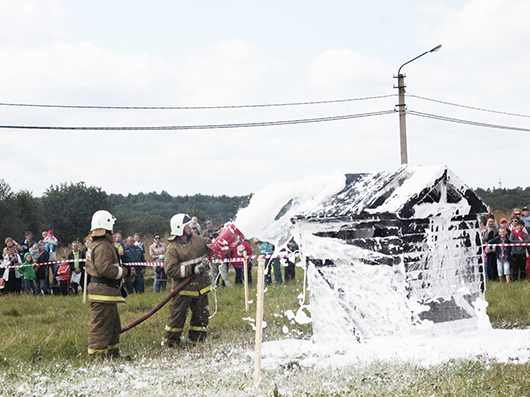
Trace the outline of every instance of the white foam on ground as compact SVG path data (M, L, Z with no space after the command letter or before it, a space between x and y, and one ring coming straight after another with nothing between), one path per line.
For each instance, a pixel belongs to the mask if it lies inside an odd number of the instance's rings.
M407 338L393 338L389 337L375 338L359 343L316 343L306 340L284 340L264 343L262 347L262 368L267 369L272 369L289 359L296 359L300 366L325 368L361 364L367 364L374 361L391 362L412 362L419 365L426 366L440 364L453 359L475 359L479 356L487 356L500 362L509 363L517 362L519 363L530 362L530 330L496 330L485 330L441 337L424 337L418 336Z

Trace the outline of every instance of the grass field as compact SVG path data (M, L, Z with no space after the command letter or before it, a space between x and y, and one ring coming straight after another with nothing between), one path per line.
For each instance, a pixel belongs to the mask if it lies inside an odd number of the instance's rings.
M247 314L244 309L243 288L238 286L231 288L218 288L215 295L210 294L210 313L217 311L211 320L208 339L203 346L195 347L185 344L177 349L163 348L160 343L167 315L167 306L142 324L122 335L121 351L134 355L134 360L129 363L119 362L87 363L86 346L90 314L89 304L83 305L81 296L59 297L4 296L0 298L0 395L71 395L75 396L112 395L215 395L326 396L330 395L411 396L517 396L530 395L529 364L501 363L487 357L478 357L472 360L453 360L440 365L425 367L412 363L369 362L363 365L323 369L319 367L300 367L296 361L263 369L261 387L255 388L252 383L254 334L248 317L255 317L255 304ZM297 268L297 281L288 284L269 286L266 293L264 341L294 338L310 339L312 326L291 323L285 314L287 310L296 310L299 306L299 297L303 291L301 270ZM489 283L486 296L489 303L488 312L494 328L530 328L530 282L509 284ZM123 326L142 315L157 303L164 295L149 292L127 297L128 304L119 306ZM251 289L251 298L255 297L255 290Z

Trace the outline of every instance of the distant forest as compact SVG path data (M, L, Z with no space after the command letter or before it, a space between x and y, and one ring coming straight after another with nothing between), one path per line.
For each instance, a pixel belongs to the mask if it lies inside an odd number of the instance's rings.
M474 190L490 207L493 211L506 213L511 211L515 208L521 208L525 206L530 207L530 187L523 188L519 187L512 189L486 189L478 188Z
M6 181L0 178L0 241L4 242L6 237L11 237L18 241L22 241L26 231L31 231L38 241L43 230L53 229L61 245L77 240L83 241L89 232L92 214L99 209L108 209L117 219L114 229L126 236L137 232L144 236L150 237L156 233L169 234L169 220L177 213L186 213L198 217L202 226L207 219L212 219L215 227L219 226L234 218L239 208L247 207L251 196L214 196L197 194L192 196L171 196L167 192L130 194L126 196L119 194L108 194L98 187L88 186L83 182L50 186L41 197L35 197L28 191L13 192Z
M88 234L92 215L98 209L108 209L117 219L115 230L127 235L137 232L144 236L151 237L154 233L169 234L169 220L174 214L182 212L199 218L201 225L208 219L212 219L216 227L234 218L238 210L247 206L251 196L218 196L197 194L192 196L172 196L165 191L124 195L118 194L108 194L98 187L88 186L83 182L55 185L49 187L41 197L35 197L28 191L13 192L8 183L0 178L0 241L4 241L8 236L22 242L25 231L31 231L38 239L43 230L53 229L61 244L65 245L76 240L82 240ZM530 206L530 186L525 189L518 187L514 189L478 189L474 190L494 211L509 212L516 207Z
M214 227L221 226L226 222L233 219L239 209L248 206L251 196L236 196L230 197L225 195L219 196L197 194L192 196L172 196L163 190L161 193L148 193L130 194L126 196L112 194L108 196L110 211L117 217L116 229L129 234L136 232L149 235L157 233L165 234L169 232L169 219L177 213L186 213L192 216L197 216L202 227L207 219L213 220Z

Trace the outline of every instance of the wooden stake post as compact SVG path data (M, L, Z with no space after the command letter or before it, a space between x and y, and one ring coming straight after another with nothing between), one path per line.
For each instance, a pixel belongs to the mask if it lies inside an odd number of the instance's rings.
M87 303L86 302L87 296L87 281L88 275L86 271L86 265L84 271L83 289L83 304Z
M263 322L263 311L264 289L264 273L265 259L258 259L257 284L257 293L256 316L256 328L255 351L254 385L258 385L260 379L261 357L262 328Z
M245 307L245 311L249 312L249 298L248 277L248 266L247 261L248 263L247 256L247 252L243 251L244 262L243 266L244 276L244 287Z

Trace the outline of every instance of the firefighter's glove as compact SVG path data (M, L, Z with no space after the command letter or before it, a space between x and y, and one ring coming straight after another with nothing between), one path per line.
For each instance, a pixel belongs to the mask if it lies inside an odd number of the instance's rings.
M195 274L198 275L202 273L206 268L204 261L201 263L196 265L194 271Z

